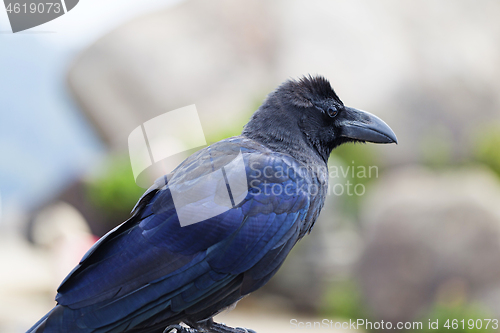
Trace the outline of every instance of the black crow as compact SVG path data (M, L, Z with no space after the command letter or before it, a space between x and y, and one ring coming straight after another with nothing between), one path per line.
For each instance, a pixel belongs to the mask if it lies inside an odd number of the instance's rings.
M265 284L277 271L294 245L311 230L324 204L328 183L327 161L334 148L347 142L398 143L395 134L383 121L371 114L344 105L325 78L306 76L299 80L289 80L272 92L247 123L241 135L223 140L202 149L185 160L169 175L160 179L140 198L129 219L99 240L61 284L56 297L57 305L27 332L43 333L126 332L156 333L167 332L198 333L205 332L234 333L252 331L240 328L231 328L213 321L214 316ZM235 174L230 166L239 156L242 163L244 192L235 189ZM208 209L226 206L219 193L229 193L230 204L217 215L205 215ZM200 222L182 226L181 213ZM179 204L174 202L179 193L189 199ZM217 170L222 170L223 178L210 176Z

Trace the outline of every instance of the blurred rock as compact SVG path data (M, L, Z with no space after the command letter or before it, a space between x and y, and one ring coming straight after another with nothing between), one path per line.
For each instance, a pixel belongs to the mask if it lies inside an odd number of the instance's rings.
M31 236L32 243L27 242L23 236L16 232L0 232L0 265L9 274L0 274L0 332L24 332L49 311L55 304L56 290L68 273L75 267L86 252L94 243L96 239L92 234L84 218L74 207L67 203L59 201L49 204L34 214L29 232Z
M385 176L368 194L362 211L366 245L356 273L361 284L365 301L371 312L376 318L394 322L412 320L427 314L434 303L449 304L478 302L492 311L496 316L500 315L500 260L500 190L499 180L486 169L468 169L438 173L416 168L400 169Z
M36 321L51 307L55 305L54 299L56 286L51 266L52 262L48 252L38 251L15 232L1 232L0 237L0 265L2 269L0 276L0 332L23 332Z
M54 204L46 207L37 214L34 220L32 234L33 239L36 245L44 247L48 251L53 262L53 269L55 277L55 283L60 283L77 264L97 239L92 234L85 219L74 207L64 202L58 202Z
M255 104L255 98L262 99L271 87L262 86L272 74L273 55L276 46L274 21L270 15L270 6L263 0L242 3L225 0L217 0L209 4L199 0L184 2L171 9L154 13L134 20L103 37L79 56L69 73L69 84L77 99L96 125L100 133L113 148L125 148L131 131L145 121L164 113L187 105L196 104L205 130L215 128L219 130L229 123L240 121L240 127L235 134L239 134L246 119L241 119L246 106Z
M86 226L90 228L90 232L97 237L101 237L109 231L130 217L130 212L135 202L124 204L123 211L110 213L101 207L97 207L95 203L91 200L89 192L89 180L80 179L66 187L55 199L51 200L38 209L30 213L29 221L27 224L27 238L36 244L33 233L36 222L37 216L48 207L63 203L68 205L75 209L78 214L81 214L81 218L86 222ZM141 196L138 194L136 200ZM130 182L133 181L131 176Z

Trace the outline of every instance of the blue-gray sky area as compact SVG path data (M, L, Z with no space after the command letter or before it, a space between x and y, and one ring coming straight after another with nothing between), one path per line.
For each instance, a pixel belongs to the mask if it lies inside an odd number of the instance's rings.
M93 42L103 34L135 15L152 10L169 6L179 1L162 1L154 0L135 2L85 0L79 3L75 9L55 20L34 28L14 34L11 32L8 18L5 9L0 7L0 194L3 214L16 207L23 210L33 208L52 198L60 190L72 180L91 170L102 158L105 148L90 124L73 100L65 84L67 69L78 52ZM92 17L91 24L87 17ZM75 24L68 24L69 20Z
M67 58L62 51L44 42L40 35L30 34L18 39L12 38L4 43L0 55L0 153L0 189L5 209L12 204L24 208L30 208L49 198L69 181L89 169L98 160L103 147L90 125L76 107L64 85Z

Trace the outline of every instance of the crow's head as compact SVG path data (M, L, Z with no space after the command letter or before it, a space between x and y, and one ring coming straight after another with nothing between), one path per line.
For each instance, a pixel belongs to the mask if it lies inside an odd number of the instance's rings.
M321 76L306 76L297 81L291 80L285 82L269 95L260 108L256 111L243 131L243 135L252 138L265 144L276 150L286 151L292 155L299 154L311 149L315 150L323 160L327 161L331 151L342 143L353 142L398 143L396 136L389 126L379 118L367 112L345 106L336 94L327 80Z

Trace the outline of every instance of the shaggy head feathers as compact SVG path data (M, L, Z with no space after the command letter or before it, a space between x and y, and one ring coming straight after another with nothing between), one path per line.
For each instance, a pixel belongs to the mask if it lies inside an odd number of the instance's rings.
M301 78L297 81L292 79L287 81L280 86L275 92L283 94L293 105L300 107L311 107L314 105L314 101L319 98L324 99L332 99L343 106L343 103L336 94L327 79L321 76L313 76L309 75Z

